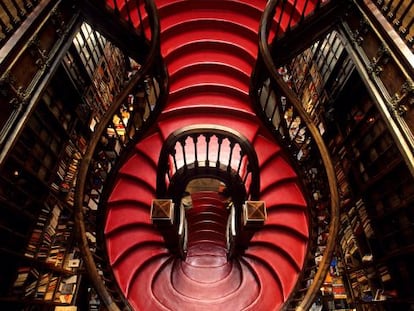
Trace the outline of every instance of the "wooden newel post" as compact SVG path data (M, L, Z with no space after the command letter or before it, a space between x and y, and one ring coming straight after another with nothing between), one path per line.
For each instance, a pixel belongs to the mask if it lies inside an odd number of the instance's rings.
M176 252L179 244L178 231L177 224L178 220L175 219L175 206L173 200L169 199L153 199L151 206L151 220L154 226L160 231L163 236L167 246L171 251Z
M265 221L267 217L266 205L264 201L247 201L242 205L241 216L241 221L240 230L238 236L238 249L244 250L248 248L251 239L255 233L261 229L264 225Z

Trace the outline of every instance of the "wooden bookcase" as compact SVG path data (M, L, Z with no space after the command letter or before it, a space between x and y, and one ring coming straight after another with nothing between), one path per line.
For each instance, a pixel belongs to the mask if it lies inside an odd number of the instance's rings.
M342 202L340 241L348 283L348 289L358 310L394 310L407 308L414 295L409 289L414 287L414 276L411 264L413 258L412 251L414 244L413 208L414 198L414 180L405 164L383 119L375 103L370 97L357 74L354 73L336 106L338 124L337 131L330 136L330 145L334 154L335 165Z
M36 107L28 118L0 173L0 251L5 259L0 269L0 310L59 310L65 307L76 307L100 310L99 300L91 287L87 278L83 277L83 265L75 237L74 214L74 192L79 165L93 131L92 120L98 121L113 102L115 97L128 77L126 59L120 50L96 33L102 46L96 46L96 62L94 70L89 79L84 75L82 79L84 84L90 82L88 87L82 89L75 81L80 70L84 65L80 54L74 57L75 46L70 47L61 64L48 82L37 102ZM100 192L91 189L86 204L90 211L88 217L95 217ZM108 142L106 157L119 151L119 140L111 144ZM88 233L90 239L95 239L96 233L92 231ZM100 172L107 174L110 166ZM87 27L90 36L93 31ZM101 192L102 185L98 185ZM86 95L93 94L92 98Z
M341 223L336 254L340 275L329 275L321 291L325 308L329 310L341 310L347 307L359 310L405 310L414 300L413 288L414 272L412 266L414 243L414 180L404 162L386 122L356 71L352 71L353 66L346 52L339 46L335 37L329 34L324 40L320 40L295 58L284 68L280 68L279 72L301 99L304 108L319 128L330 150L337 177L339 194L341 201ZM338 303L340 299L335 299L334 289L346 288L346 293L342 297L347 303ZM320 254L315 254L316 260ZM315 185L316 188L324 185ZM329 70L333 76L329 76ZM325 216L321 213L320 218Z

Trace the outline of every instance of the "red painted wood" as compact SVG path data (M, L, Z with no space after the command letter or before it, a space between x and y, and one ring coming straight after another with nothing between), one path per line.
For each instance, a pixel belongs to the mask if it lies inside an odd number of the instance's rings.
M192 109L186 109L182 110L178 110L177 113L171 112L157 123L158 125L163 137L167 137L176 130L185 127L196 124L200 124L201 128L203 124L215 124L235 130L241 133L249 140L253 139L257 132L258 128L258 124L253 122L249 122L250 116L242 113L238 114L236 110L231 114L231 110L225 109L219 109L215 110L211 109L202 112ZM241 118L241 116L246 116L245 118ZM240 115L240 117L236 116Z
M200 311L269 310L278 310L293 289L303 264L307 248L308 234L307 204L299 186L295 172L284 158L284 152L260 123L249 100L249 79L257 54L257 33L261 15L267 0L156 0L161 19L161 49L170 74L171 90L166 106L152 131L136 145L136 153L129 158L121 169L108 201L105 230L108 256L118 282L134 310L196 310ZM185 262L175 257L164 248L162 236L150 226L149 216L151 200L155 197L156 169L160 150L165 139L176 130L194 124L224 126L238 131L254 144L259 160L261 184L261 199L267 203L268 215L264 229L255 234L244 256L228 261L225 246L225 232L228 212L224 207L221 197L215 192L192 194L193 208L187 211L189 234L189 247ZM298 21L305 0L298 0L294 21ZM289 18L284 16L282 29L286 29ZM294 0L289 0L285 9L289 11ZM313 4L308 6L307 13L313 11ZM121 7L121 15L126 15L126 9ZM136 11L131 14L137 20ZM144 25L148 23L144 14Z
M281 252L276 249L255 245L253 245L247 249L245 255L255 260L260 261L264 261L268 266L275 275L279 281L282 291L283 299L286 300L293 289L295 285L295 278L292 278L292 275L296 275L300 270L291 263Z
M226 108L234 113L239 114L243 112L246 112L254 116L253 109L249 103L249 94L243 90L232 88L221 84L213 83L214 84L194 85L185 89L178 90L170 94L169 102L163 111L167 113L180 109L187 108L200 108L206 110L211 107L213 108L220 109Z
M135 223L135 225L123 228L106 235L107 250L111 264L117 263L124 255L130 251L137 245L141 245L142 243L153 242L164 242L163 238L155 228L146 224ZM137 236L137 232L139 232L139 236ZM130 261L128 257L126 261Z
M111 195L110 196L108 202L125 201L131 201L140 202L145 204L149 204L155 197L155 192L150 190L146 187L144 183L141 183L134 179L124 177L124 178L118 180L116 183ZM139 189L139 191L136 190Z
M246 87L249 83L249 77L241 71L232 66L220 64L213 62L204 61L203 63L195 64L184 67L170 76L170 91L175 92L181 89L193 86L195 85L214 84L220 81L220 83L235 89L239 89L242 91L246 91Z
M261 185L260 183L261 188L261 192L265 192L267 188L269 188L273 186L281 183L288 180L293 180L298 177L293 169L281 155L278 152L275 157L273 157L271 161L266 162L266 165L261 166L260 175ZM259 154L261 149L256 149ZM280 186L283 187L283 185Z
M281 226L274 226L268 225L264 227L264 229L256 233L252 239L253 246L255 242L266 242L287 252L296 263L297 267L302 267L303 262L306 254L305 255L306 248L297 247L301 245L306 244L307 240L301 236L297 235L294 231L290 231L286 230L289 226L288 223L285 227Z
M125 201L127 202L120 202L112 203L110 208L106 217L108 221L106 223L105 229L105 233L107 234L122 227L129 226L137 222L150 224L151 223L148 211L148 206L143 204L138 204L135 202Z
M151 188L155 191L156 187L156 169L149 158L137 153L136 153L131 157L129 158L119 171L121 175L130 177L130 178L138 180L147 184Z
M152 133L144 138L140 143L135 146L136 151L145 155L150 159L151 159L154 165L154 169L156 167L159 159L159 150L161 150L163 142L163 139L158 131L154 133Z
M244 48L254 55L257 55L257 35L241 25L233 24L224 20L202 19L204 20L191 20L183 21L164 30L161 35L163 42L161 47L162 55L166 57L170 53L189 42L200 42L204 41L232 43L239 47Z
M212 63L225 64L237 64L240 71L250 76L252 67L255 62L255 55L250 54L248 51L240 47L227 42L203 41L199 42L189 42L186 44L179 47L169 54L165 59L166 63L168 63L169 72L172 76L180 69L189 65L203 63L207 60Z

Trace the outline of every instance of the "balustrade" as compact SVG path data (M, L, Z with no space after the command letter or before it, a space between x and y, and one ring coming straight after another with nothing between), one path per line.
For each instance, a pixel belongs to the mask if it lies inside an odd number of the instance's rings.
M278 50L277 40L285 30L281 28L284 24L281 19L282 13L285 9L284 1L270 1L263 16L259 36L259 44L260 54L252 81L251 94L256 102L258 114L263 116L277 139L289 150L302 178L304 187L309 193L308 204L311 227L310 232L309 256L304 265L301 278L296 286L296 290L285 305L286 309L308 310L316 296L328 270L334 247L339 224L339 201L335 175L329 153L317 126L306 112L297 96L283 77L276 69ZM325 222L318 222L317 216L320 209L325 209L329 216ZM312 14L317 14L322 7L329 4L329 1L318 1ZM326 245L321 244L320 234L329 235ZM297 25L301 24L305 19L304 15L297 21ZM291 14L287 10L284 14Z

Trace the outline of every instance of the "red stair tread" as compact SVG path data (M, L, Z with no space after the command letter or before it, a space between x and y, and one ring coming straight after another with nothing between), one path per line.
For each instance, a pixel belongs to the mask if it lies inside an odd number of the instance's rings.
M157 277L152 284L153 291L152 294L158 301L162 301L163 305L170 310L186 310L209 311L216 310L225 311L244 310L246 306L250 305L257 299L258 291L255 275L247 266L242 263L241 266L242 282L236 292L233 292L226 296L219 298L209 296L209 289L202 287L193 287L192 291L184 295L175 290L170 281L172 272L172 264L166 265L157 275ZM157 309L149 309L152 310L159 310ZM202 300L200 297L204 297Z
M282 290L277 280L273 277L268 269L257 261L255 261L248 257L244 257L243 260L253 268L256 275L257 281L260 285L260 291L255 301L246 308L242 310L258 311L259 310L278 310L281 305L283 301L283 297Z
M284 257L278 252L273 249L268 248L264 247L251 246L246 250L245 255L253 258L258 258L266 262L270 266L277 276L280 281L282 287L282 291L284 300L286 300L294 287L300 272L291 262Z
M281 151L281 147L274 141L271 141L263 136L262 133L261 133L256 136L254 141L253 144L256 151L258 157L259 167L260 167L266 163L269 159L273 157Z
M202 290L197 291L197 296L202 299L217 299L231 294L237 291L242 281L242 276L240 266L235 262L212 268L209 267L201 269L198 267L193 267L184 262L176 260L172 270L172 275L171 279L172 285L176 291L183 295L188 295L194 292L194 288L200 287Z
M309 233L309 227L307 215L305 210L301 208L294 208L286 206L277 206L272 208L267 208L267 215L266 224L279 225L288 225L291 229L296 231L304 237L308 237Z
M119 171L123 175L127 175L142 181L153 188L155 192L156 186L156 169L149 160L145 157L139 154L135 154L127 160Z
M273 228L270 230L265 227L260 231L255 233L255 234L251 240L252 246L257 242L263 242L268 243L284 250L295 262L298 267L302 267L306 254L307 242L304 238L292 233L288 231L282 227L278 228Z
M191 108L208 107L227 108L227 110L236 111L245 111L252 115L253 115L253 109L249 103L249 95L244 90L232 88L218 84L213 84L203 85L197 84L199 85L194 85L185 89L178 90L170 94L168 102L164 110L164 113L174 109L186 107Z
M206 19L218 19L230 21L235 24L243 25L245 27L249 28L252 32L256 32L258 28L261 15L261 10L245 4L241 2L234 2L211 0L200 0L196 1L182 1L159 8L159 14L162 22L161 25L163 30L183 21ZM216 10L212 10L211 7L216 7Z
M153 161L153 162L155 166L158 162L159 158L159 152L161 149L163 144L163 140L159 133L155 132L150 135L145 137L143 140L138 143L137 143L135 147L137 151L144 154Z
M155 197L155 193L149 190L141 184L136 181L125 177L118 180L115 185L109 198L108 202L125 201L132 201L141 202L145 204L150 204Z
M265 192L267 188L274 184L280 183L282 181L291 180L298 177L293 169L287 162L287 161L278 154L278 155L271 160L272 161L267 162L267 165L261 167L260 173L260 177L261 185L260 183L261 192Z
M145 266L139 271L135 274L130 286L127 298L133 309L134 310L168 311L172 310L166 307L154 296L152 283L154 278L158 275L159 271L164 271L166 266L171 263L172 257L167 255L153 258L147 262ZM171 298L166 295L163 299L167 299Z
M202 20L195 20L181 22L181 23L163 30L161 34L161 39L163 43L161 47L163 57L165 57L179 47L186 44L190 41L194 42L199 41L226 42L234 44L244 48L254 55L257 54L257 35L244 27L226 21L210 19L204 19Z
M244 5L248 5L256 10L258 10L263 11L266 5L267 1L265 0L226 0L226 2L235 3L240 3ZM155 0L156 6L160 9L166 6L168 6L177 3L185 2L187 0ZM217 5L217 4L218 3L214 4Z
M163 238L158 231L154 230L156 229L145 224L140 225L139 223L134 226L129 227L120 231L115 234L106 235L106 243L108 256L111 264L113 265L117 264L120 258L127 252L131 251L134 247L143 243L152 242L156 242L157 245L160 242L164 242ZM130 260L128 255L128 259L126 261Z
M222 64L231 64L247 75L251 76L252 69L255 62L255 55L251 55L245 50L231 44L224 42L215 42L206 41L202 42L190 42L181 46L173 52L169 54L165 61L168 66L169 72L172 76L180 69L189 65L203 63L207 61L210 62Z
M130 202L123 202L115 204L109 204L109 210L106 217L106 222L104 232L109 233L122 227L127 226L133 224L137 222L151 224L150 215L150 207L148 206L138 204L134 204Z
M203 62L205 63L190 65L185 67L171 75L170 82L170 90L172 93L195 85L211 85L215 84L219 81L220 83L232 88L239 89L244 92L248 92L249 86L249 76L245 75L243 72L232 66L208 62Z
M153 257L157 258L161 255L169 256L167 250L160 247L150 245L139 249L137 249L128 254L128 260L124 260L119 263L114 269L114 274L122 291L128 296L130 292L130 290L134 283L134 276L136 271L142 267L149 261L151 261Z
M291 205L300 206L304 208L307 206L304 196L296 183L292 182L286 182L278 185L274 188L267 188L266 192L261 194L261 200L265 201L268 208L273 206L282 205Z

